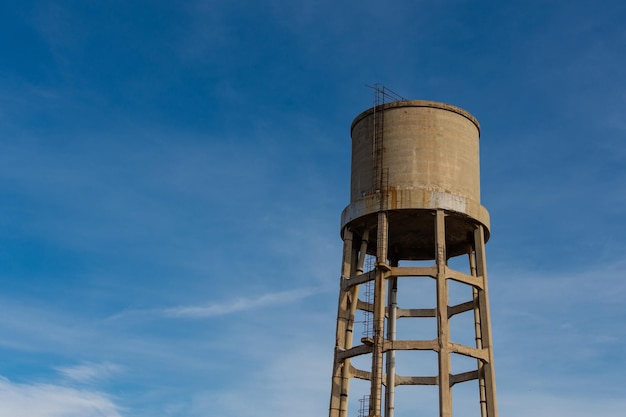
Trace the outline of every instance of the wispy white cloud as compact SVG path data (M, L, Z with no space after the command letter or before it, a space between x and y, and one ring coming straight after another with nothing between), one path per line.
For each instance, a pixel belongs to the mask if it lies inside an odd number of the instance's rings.
M295 302L311 295L315 292L313 289L298 289L294 290L264 294L258 297L250 298L239 298L227 303L217 303L204 306L183 306L165 309L160 312L165 316L172 317L205 318L229 314L247 310L251 310Z
M76 382L87 383L91 383L100 380L106 379L122 370L121 366L114 364L104 362L106 363L84 363L79 365L63 367L57 367L56 370L65 377Z
M131 315L142 315L159 316L171 318L208 318L236 313L246 311L293 303L318 293L320 291L313 288L304 288L265 294L255 297L241 297L225 302L221 302L204 305L198 305L180 306L168 308L139 310L130 310L114 315L109 319L117 319Z
M14 383L0 376L0 415L14 417L122 417L121 409L107 394L97 391L77 389L58 385L46 384L24 384Z

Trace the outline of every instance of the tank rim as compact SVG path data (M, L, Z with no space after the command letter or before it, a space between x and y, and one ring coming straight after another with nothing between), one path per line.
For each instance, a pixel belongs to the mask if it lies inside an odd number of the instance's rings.
M454 112L470 120L476 127L478 131L478 135L480 138L480 125L477 119L470 113L462 108L441 102L422 100L405 100L403 101L396 101L384 104L383 109L386 110L394 108L411 107L422 107L439 109ZM352 123L350 131L352 137L352 132L356 124L374 112L374 107L371 107L358 115Z

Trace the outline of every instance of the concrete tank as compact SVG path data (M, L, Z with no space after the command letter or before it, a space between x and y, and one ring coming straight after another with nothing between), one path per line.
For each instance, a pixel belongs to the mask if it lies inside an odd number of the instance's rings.
M383 208L389 215L389 258L411 260L434 259L433 223L430 219L436 209L444 209L448 214L446 218L448 256L455 256L466 251L467 236L473 231L477 222L484 227L486 240L489 236L489 213L480 203L479 141L480 129L478 121L469 113L461 108L438 102L415 100L388 103L376 109L370 108L356 117L352 124L352 163L350 203L343 212L341 222L342 232L347 225L356 230L376 223L375 214ZM375 121L377 116L382 129L382 156L377 159L374 149ZM378 185L375 178L378 174L377 164L382 165L383 183ZM374 240L370 245L372 253L377 244ZM381 208L381 198L384 204Z

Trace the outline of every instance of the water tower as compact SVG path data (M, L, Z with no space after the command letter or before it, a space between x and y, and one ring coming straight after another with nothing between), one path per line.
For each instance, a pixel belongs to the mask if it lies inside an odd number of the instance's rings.
M351 127L352 147L351 188L350 203L342 213L341 226L343 249L330 406L330 417L393 417L402 411L395 394L401 390L416 389L413 400L419 401L419 386L432 386L433 400L441 417L452 417L453 386L464 383L474 385L476 414L485 417L497 417L497 412L485 253L485 243L489 237L489 213L480 203L479 147L480 124L469 112L451 105L429 101L406 101L384 88L376 87L375 105L357 116ZM430 352L433 372L429 374L402 374L400 358L405 361L425 351ZM402 297L404 287L416 280L431 282L432 291L426 291L413 298ZM418 332L398 331L409 321L421 321L432 326L432 337L418 337ZM356 400L350 391L355 378L368 387L360 399L362 408L353 411ZM450 362L458 355L470 363L471 369L455 373ZM450 287L466 289L466 300L451 300ZM471 343L457 341L457 336L471 331ZM465 316L464 327L450 326L457 318ZM413 300L422 300L429 299L428 305L410 305ZM467 415L457 408L454 415Z

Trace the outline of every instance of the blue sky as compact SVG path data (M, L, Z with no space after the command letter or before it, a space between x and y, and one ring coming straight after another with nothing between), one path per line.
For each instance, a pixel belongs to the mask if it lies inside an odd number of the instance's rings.
M619 1L387 1L202 1L27 1L0 4L0 416L13 417L206 417L318 416L327 414L341 250L338 219L349 198L350 124L355 116L372 105L372 93L364 84L383 83L406 98L448 102L468 110L481 121L482 204L492 213L492 238L487 245L499 408L502 416L621 416L626 408L624 300L626 293L626 144L626 3ZM460 390L457 399L474 398L475 391ZM428 416L429 402L414 405ZM458 407L454 416L475 416Z

